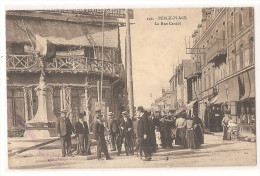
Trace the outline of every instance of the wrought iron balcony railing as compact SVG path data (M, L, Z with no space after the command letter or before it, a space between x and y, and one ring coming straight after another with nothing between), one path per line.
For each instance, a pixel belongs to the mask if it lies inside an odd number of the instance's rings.
M59 57L54 58L53 62L47 64L46 69L46 71L67 72L87 72L85 73L94 72L101 72L102 70L102 60L100 59L93 59L82 56L65 56ZM7 71L23 71L34 72L40 71L40 64L38 59L37 59L32 55L7 55ZM118 64L108 61L104 61L103 68L104 73L107 74L113 74L117 76L118 76L122 73L123 69L123 65L122 64Z
M210 62L216 58L221 55L225 55L227 53L227 49L226 45L225 40L221 39L218 39L214 41L207 50L207 52L206 57L208 62Z

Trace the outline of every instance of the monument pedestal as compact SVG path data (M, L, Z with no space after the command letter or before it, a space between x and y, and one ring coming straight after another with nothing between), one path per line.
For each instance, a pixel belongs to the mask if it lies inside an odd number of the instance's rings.
M40 78L39 86L37 87L36 88L38 99L38 109L36 115L31 120L26 123L26 129L24 135L25 138L35 139L39 139L48 138L55 136L55 129L56 115L55 117L53 110L52 112L51 95L50 90L47 85L46 86L44 75L43 77L43 73Z

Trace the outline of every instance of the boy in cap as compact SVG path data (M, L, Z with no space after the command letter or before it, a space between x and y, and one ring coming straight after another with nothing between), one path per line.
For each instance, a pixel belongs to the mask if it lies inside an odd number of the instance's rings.
M87 114L84 112L78 114L78 122L76 122L75 126L75 130L76 136L78 140L77 153L81 155L85 155L90 154L89 141L89 136L88 138L89 133L89 130L88 125L86 121L84 121L84 116Z
M106 143L104 134L105 128L104 123L103 125L102 120L101 109L96 109L96 117L95 115L96 120L94 124L94 128L93 130L94 136L97 142L97 158L98 160L102 160L101 153L103 152L105 154L106 158L106 160L108 160L112 159L109 154L108 151Z
M60 118L58 119L56 123L56 127L58 134L60 138L61 143L62 157L69 156L71 156L71 136L73 131L74 133L74 129L69 118L65 116L67 116L67 111L62 109Z

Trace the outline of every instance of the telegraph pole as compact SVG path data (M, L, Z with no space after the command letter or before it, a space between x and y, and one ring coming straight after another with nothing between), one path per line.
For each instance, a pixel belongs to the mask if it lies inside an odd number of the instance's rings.
M127 78L127 86L128 102L129 108L130 118L133 118L134 116L134 101L133 86L132 69L132 63L131 46L131 41L130 28L129 11L130 10L126 9L126 54Z

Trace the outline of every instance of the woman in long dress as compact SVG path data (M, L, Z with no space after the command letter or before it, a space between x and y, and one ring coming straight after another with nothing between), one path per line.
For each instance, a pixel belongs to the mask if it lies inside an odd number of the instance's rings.
M192 120L191 116L188 115L186 122L186 135L187 147L190 148L196 148L195 140L195 136L193 126L193 118Z
M230 135L227 133L229 133L228 128L228 124L230 120L230 111L226 111L224 117L222 121L223 131L223 140L230 140Z
M195 144L195 148L200 148L201 145L204 144L204 130L203 126L202 121L196 114L193 119L193 124L192 124L194 132L194 138Z
M182 148L187 148L186 135L186 119L185 119L186 117L184 113L177 116L176 122L176 126L177 130L176 131L176 135L175 144L177 145L181 145Z

